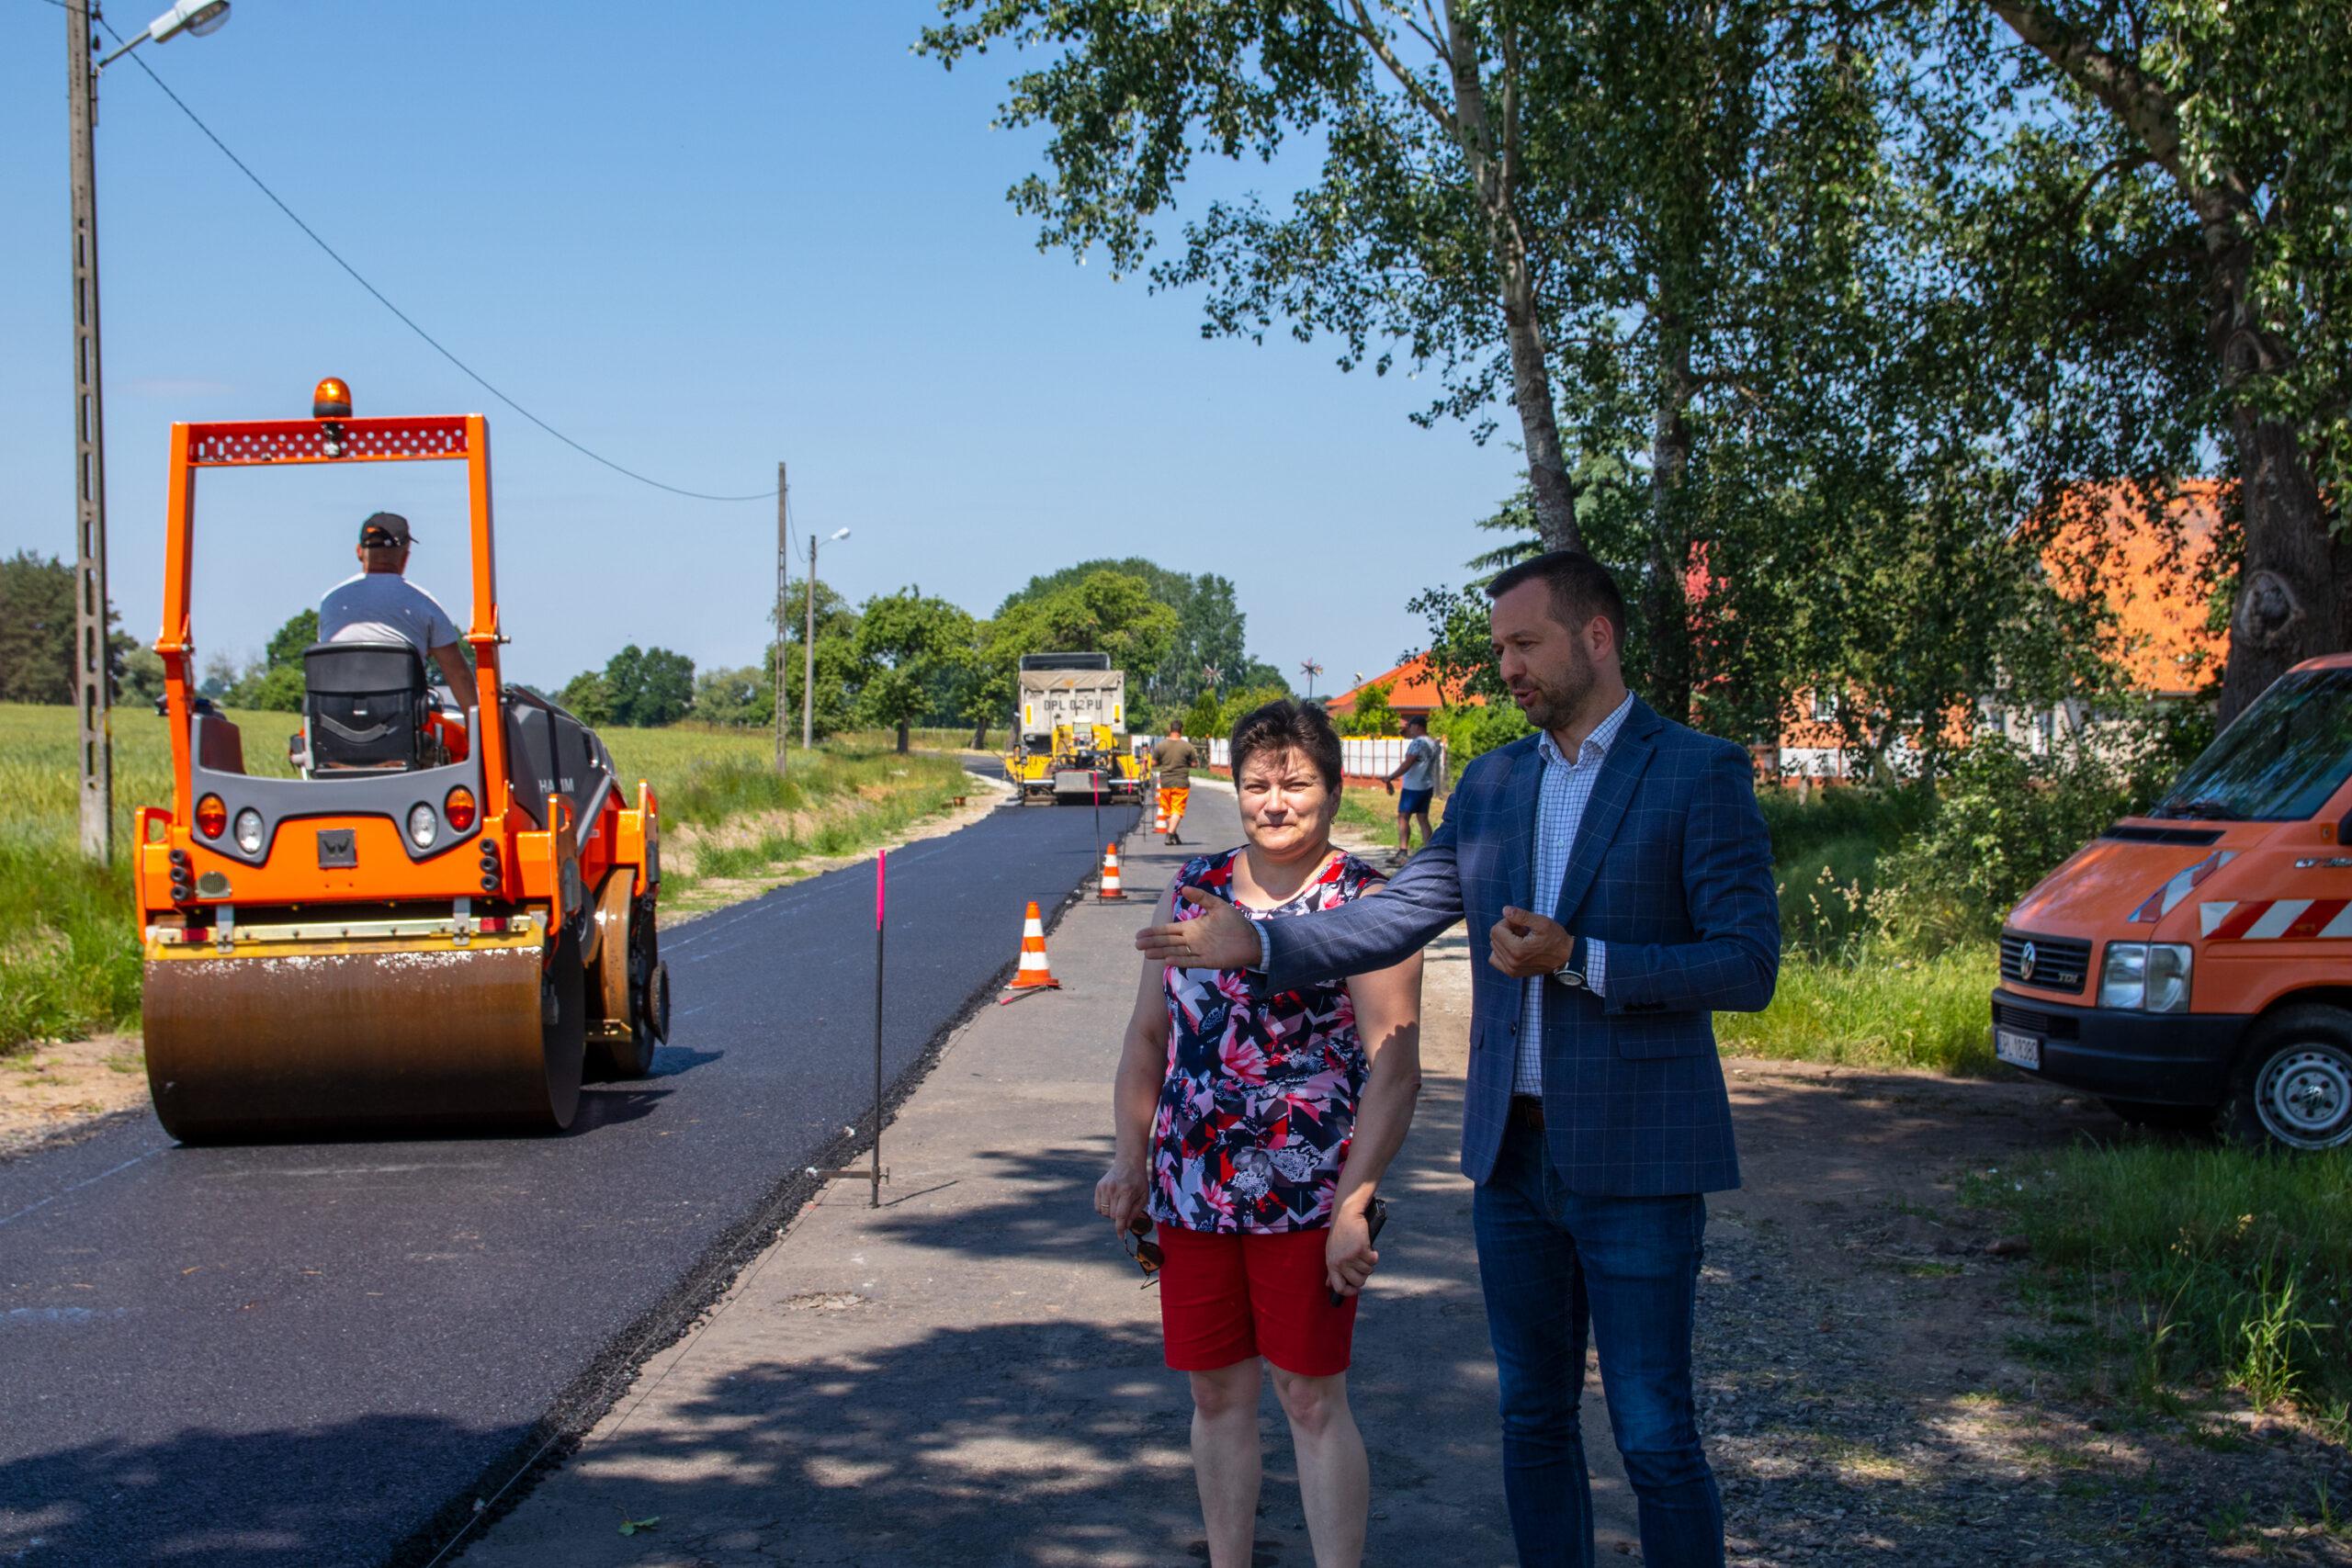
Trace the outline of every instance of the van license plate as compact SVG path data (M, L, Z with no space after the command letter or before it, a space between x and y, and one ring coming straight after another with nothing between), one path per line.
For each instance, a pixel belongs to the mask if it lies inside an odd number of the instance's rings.
M1995 1029L1995 1054L1999 1060L2020 1067L2039 1071L2041 1065L2041 1042L2038 1038L2004 1029Z

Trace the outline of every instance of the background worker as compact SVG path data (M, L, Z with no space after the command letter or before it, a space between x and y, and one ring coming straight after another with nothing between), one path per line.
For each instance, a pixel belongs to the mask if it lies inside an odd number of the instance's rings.
M1182 844L1177 830L1188 805L1190 770L1202 762L1197 750L1184 735L1181 723L1170 722L1167 735L1153 747L1153 758L1158 775L1158 808L1166 820L1165 844Z
M356 554L364 570L330 590L320 604L319 637L324 642L408 642L439 671L455 698L469 710L477 705L474 677L464 658L455 623L432 595L403 578L413 538L406 517L379 510L362 522Z
M1440 755L1436 743L1428 737L1426 719L1410 716L1402 722L1408 742L1403 762L1383 779L1384 788L1397 795L1397 843L1393 861L1400 865L1410 853L1409 819L1418 817L1422 843L1426 844L1432 833L1428 809L1433 797Z

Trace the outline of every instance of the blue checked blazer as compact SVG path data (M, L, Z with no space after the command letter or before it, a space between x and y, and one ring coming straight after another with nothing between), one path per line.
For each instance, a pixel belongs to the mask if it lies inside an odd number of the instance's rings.
M1467 920L1476 986L1460 1164L1476 1183L1489 1179L1504 1137L1525 984L1489 965L1489 932L1506 905L1550 914L1574 933L1607 943L1605 998L1544 977L1544 1100L1547 1154L1567 1190L1592 1195L1654 1196L1713 1191L1740 1184L1729 1107L1712 1029L1713 1010L1759 1010L1770 1003L1778 973L1780 930L1769 836L1755 802L1752 761L1743 749L1666 720L1637 698L1595 782L1558 888L1531 890L1541 761L1532 736L1478 758L1465 772L1434 838L1377 896L1331 911L1262 924L1270 956L1264 984L1277 990L1397 964L1460 919Z

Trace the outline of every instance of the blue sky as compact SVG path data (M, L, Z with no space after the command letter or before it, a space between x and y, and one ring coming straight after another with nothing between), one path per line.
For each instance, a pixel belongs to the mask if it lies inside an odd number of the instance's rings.
M788 459L797 524L854 532L822 556L822 574L854 597L914 582L983 615L1028 577L1090 556L1135 554L1235 579L1254 650L1289 669L1316 656L1329 690L1420 640L1404 602L1488 546L1473 524L1515 486L1513 450L1408 422L1427 385L1337 370L1334 345L1203 341L1198 304L1043 254L1002 192L1035 164L1042 138L989 129L1012 56L946 73L908 49L935 10L924 0L708 6L237 3L227 28L140 53L325 239L488 379L585 445L673 484L732 493L764 489ZM347 378L361 413L485 412L493 429L503 612L519 678L557 682L629 641L678 648L703 667L754 660L773 586L774 503L715 504L671 498L588 463L488 398L334 268L126 61L105 76L98 136L112 586L128 630L147 641L157 626L166 428L172 420L301 416L320 375ZM63 12L45 0L0 0L0 550L71 554L72 502ZM350 567L356 518L381 504L410 514L422 541L413 573L463 616L462 491L454 468L421 464L322 472L207 475L199 495L198 647L246 653ZM115 0L107 18L128 37L164 0ZM1280 184L1262 171L1218 177L1223 190Z

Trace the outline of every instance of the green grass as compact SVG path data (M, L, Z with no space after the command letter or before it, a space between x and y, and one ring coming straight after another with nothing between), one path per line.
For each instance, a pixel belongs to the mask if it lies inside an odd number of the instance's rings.
M1761 1014L1720 1013L1714 1018L1718 1041L1724 1053L1872 1067L1920 1068L1958 1075L1990 1076L1997 1070L1989 1047L1988 994L1996 981L1996 957L1987 952L1960 951L1925 959L1905 958L1880 944L1864 942L1840 957L1816 958L1799 952L1785 953L1772 1005Z
M2352 1394L2352 1153L2288 1156L2224 1146L2150 1142L2079 1147L2033 1160L2029 1168L1979 1172L1963 1190L1964 1200L2001 1211L2005 1224L2029 1237L2049 1299L2088 1330L2075 1338L2113 1392L2146 1403L2165 1405L2181 1384L2234 1386L2259 1406L2292 1405L2342 1430Z
M128 857L135 807L171 802L170 752L163 719L129 706L115 714L116 862L100 868L78 853L74 715L66 706L0 704L0 1054L31 1041L137 1024L140 964ZM773 773L774 742L770 732L684 725L657 730L609 728L601 731L630 796L640 777L654 784L667 825L699 839L683 864L667 867L665 892L684 893L697 881L775 875L807 856L853 853L944 807L967 783L952 757L899 755L834 741L809 754L793 750L784 779ZM254 773L290 777L284 743L300 720L286 713L232 712L243 733L246 765ZM738 840L726 828L743 817L794 817L808 822L808 840L767 825Z
M1384 845L1394 846L1396 821L1395 798L1374 784L1351 784L1342 791L1336 823L1366 834ZM1430 818L1432 829L1442 824L1444 800L1432 801ZM1415 848L1419 849L1420 841L1418 819L1413 828Z
M969 778L953 758L936 754L823 750L796 755L785 776L779 779L767 765L732 757L694 767L660 795L664 819L674 829L695 829L688 866L665 876L665 893L684 895L704 882L757 877L786 872L803 858L847 855L886 840L915 821L946 808L956 795L971 793ZM745 818L758 823L756 832L729 833L721 829Z
M130 1022L138 1015L141 976L139 949L132 931L131 889L126 856L106 866L82 857L74 842L0 835L0 1054L27 1040L73 1035Z

